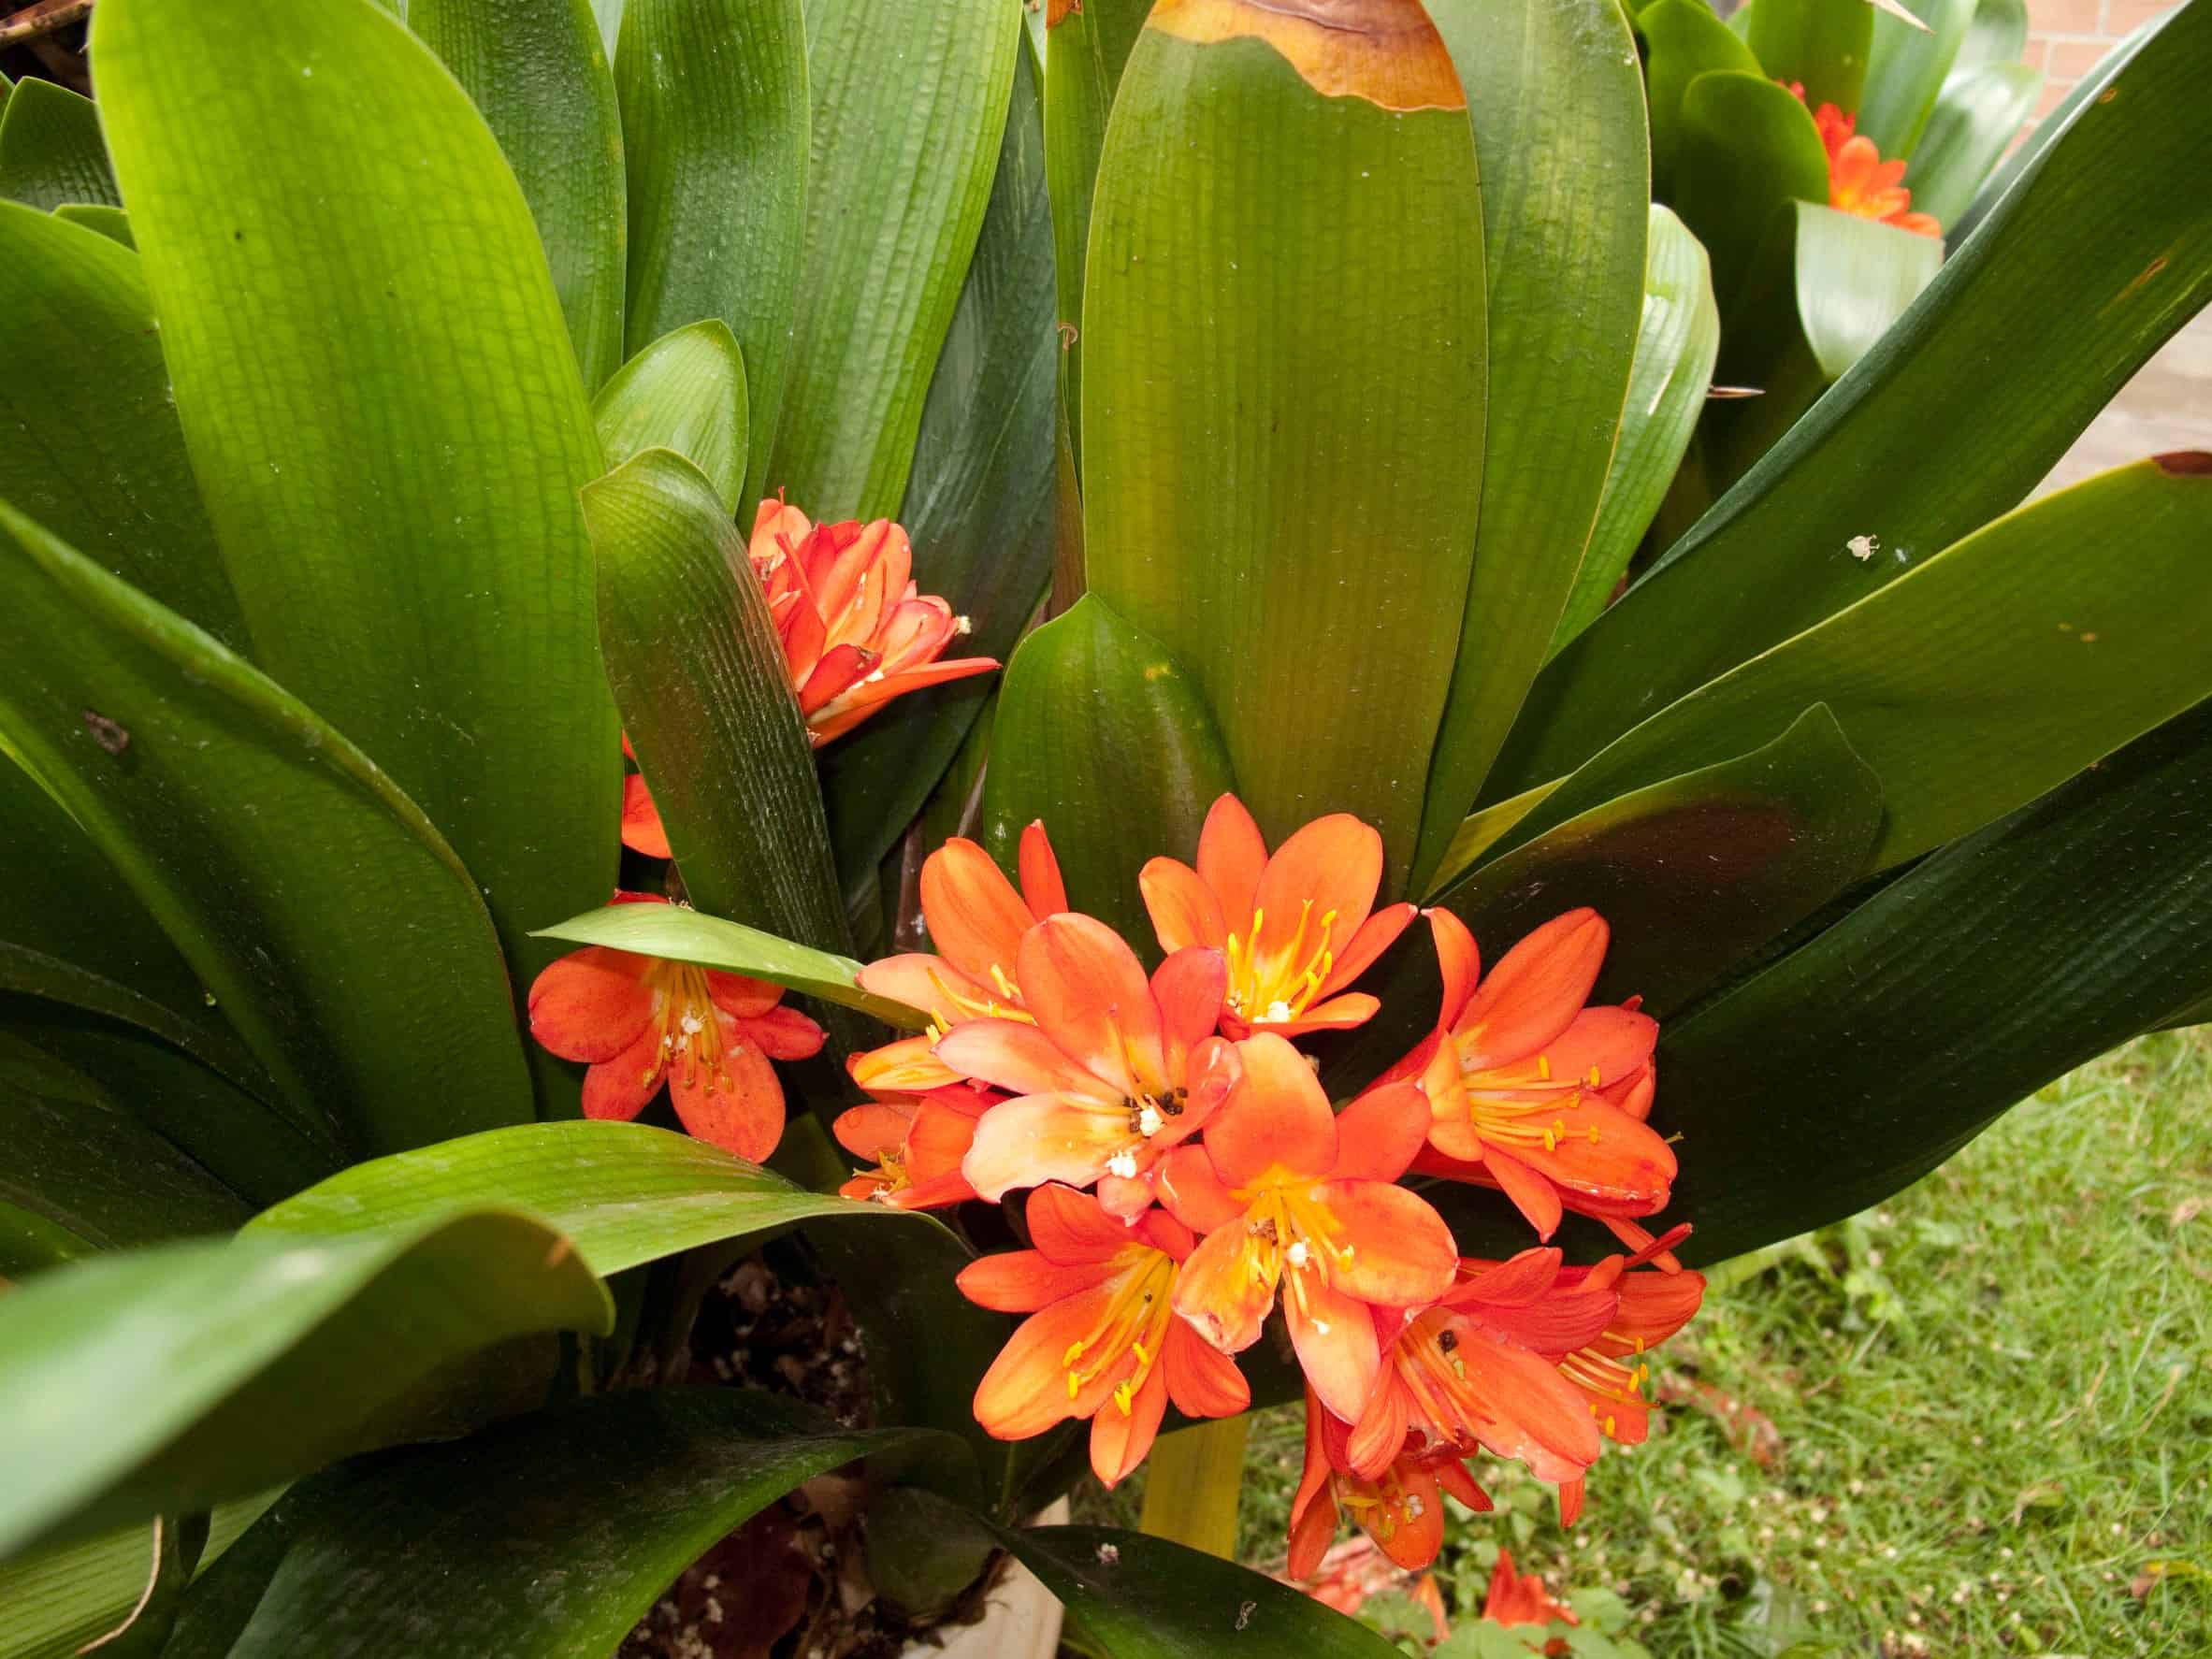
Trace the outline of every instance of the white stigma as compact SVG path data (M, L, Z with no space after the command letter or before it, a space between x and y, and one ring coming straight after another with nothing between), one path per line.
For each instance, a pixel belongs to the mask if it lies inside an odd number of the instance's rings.
M1404 1513L1410 1519L1417 1519L1424 1513L1424 1503L1419 1493L1408 1493L1403 1501Z
M687 1035L696 1035L704 1029L704 1021L694 1008L687 1007L679 1023L681 1031Z
M961 613L952 619L952 632L959 636L967 636L973 633L974 626L970 617Z
M1138 1124L1140 1132L1149 1138L1159 1131L1164 1120L1156 1108L1148 1104L1139 1112Z
M1136 1161L1132 1153L1123 1152L1109 1159L1106 1166L1108 1173L1124 1179L1134 1179L1137 1172Z
M1307 1243L1301 1239L1293 1242L1284 1254L1292 1267L1302 1268L1308 1264L1310 1253Z
M1261 1023L1286 1023L1294 1017L1293 1010L1285 1001L1279 999L1269 1003L1263 1015Z

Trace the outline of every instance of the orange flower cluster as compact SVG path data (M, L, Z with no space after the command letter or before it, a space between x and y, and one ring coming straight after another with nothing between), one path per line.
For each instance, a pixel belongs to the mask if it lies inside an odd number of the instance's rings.
M839 1141L869 1164L844 1192L910 1208L1025 1190L1029 1248L977 1260L959 1279L972 1301L1027 1317L977 1388L976 1419L995 1437L1024 1439L1069 1419L1090 1421L1092 1469L1110 1486L1142 1463L1171 1403L1189 1418L1231 1416L1251 1401L1236 1362L1279 1308L1307 1387L1308 1464L1293 1513L1292 1573L1310 1575L1347 1513L1400 1566L1424 1567L1440 1548L1446 1493L1474 1510L1490 1507L1464 1463L1480 1449L1554 1482L1569 1522L1604 1442L1639 1443L1648 1431L1643 1354L1696 1313L1704 1283L1671 1256L1686 1227L1655 1238L1641 1222L1667 1205L1676 1161L1649 1124L1657 1025L1634 1005L1589 1006L1610 932L1588 909L1558 916L1515 945L1485 974L1466 925L1442 911L1427 917L1446 988L1435 1030L1339 1110L1294 1038L1363 1024L1381 1004L1352 983L1415 917L1411 904L1376 908L1384 852L1375 830L1344 814L1308 823L1270 853L1250 813L1229 795L1210 810L1192 866L1156 858L1139 882L1162 957L1149 974L1129 941L1073 910L1042 825L1022 836L1016 886L975 843L952 840L925 862L920 899L934 954L896 955L861 969L860 985L929 1013L928 1031L851 1058L850 1072L872 1099L838 1119ZM1409 1175L1499 1189L1545 1241L1570 1209L1606 1223L1627 1248L1594 1264L1571 1266L1541 1242L1502 1262L1469 1258Z
M1943 234L1942 224L1928 213L1910 210L1911 194L1902 184L1908 166L1904 159L1883 160L1873 139L1855 133L1856 115L1825 101L1814 109L1814 123L1829 162L1829 206L1842 211L1893 225L1911 233L1940 239ZM1803 103L1806 95L1801 82L1787 82L1788 90Z

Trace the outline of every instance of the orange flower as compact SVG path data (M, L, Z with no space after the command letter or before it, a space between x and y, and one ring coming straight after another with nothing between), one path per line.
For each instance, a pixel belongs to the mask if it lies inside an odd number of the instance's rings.
M1243 1076L1207 1126L1203 1147L1178 1148L1164 1162L1156 1185L1162 1199L1179 1219L1206 1234L1178 1281L1175 1309L1222 1352L1238 1352L1255 1342L1279 1291L1298 1362L1319 1396L1340 1417L1356 1417L1375 1381L1381 1359L1371 1306L1421 1306L1434 1301L1450 1286L1454 1259L1451 1233L1433 1207L1395 1183L1422 1142L1429 1113L1416 1083L1371 1092L1337 1117L1306 1059L1279 1036L1264 1032L1236 1045Z
M1517 1574L1511 1553L1501 1546L1487 1590L1482 1620L1506 1627L1532 1625L1546 1626L1555 1622L1579 1626L1579 1617L1568 1607L1550 1596L1539 1573ZM1547 1654L1565 1654L1570 1651L1563 1638L1554 1638L1539 1651Z
M1702 1275L1685 1271L1622 1271L1641 1264L1635 1259L1615 1257L1590 1268L1567 1269L1561 1276L1561 1288L1609 1278L1617 1311L1599 1334L1565 1352L1560 1362L1561 1374L1585 1395L1591 1416L1606 1438L1626 1445L1641 1444L1648 1435L1649 1407L1642 1392L1650 1374L1641 1356L1682 1329L1698 1313L1706 1285ZM1675 1243L1688 1233L1686 1227L1675 1229L1661 1242Z
M1671 1149L1641 1118L1650 1104L1649 1073L1658 1026L1630 1005L1584 1007L1611 937L1603 919L1586 907L1557 916L1514 945L1487 977L1480 977L1476 945L1463 923L1446 911L1429 911L1445 985L1439 1030L1381 1079L1380 1088L1414 1075L1424 1081L1434 1117L1428 1141L1440 1159L1423 1158L1418 1167L1498 1185L1544 1239L1556 1229L1566 1205L1602 1217L1646 1216L1665 1207L1677 1165Z
M1015 961L1025 1012L962 1020L934 1044L934 1057L953 1073L1015 1095L983 1115L962 1168L980 1197L995 1201L1010 1189L1060 1181L1078 1188L1097 1183L1105 1208L1126 1220L1141 1214L1153 1202L1148 1176L1160 1157L1203 1127L1236 1077L1235 1047L1213 1033L1222 1002L1224 967L1221 952L1202 949L1176 951L1149 980L1134 952L1114 930L1086 916L1061 913L1035 924L1021 937Z
M1308 1382L1305 1458L1301 1483L1294 1498L1287 1572L1293 1580L1311 1577L1336 1535L1340 1512L1345 1510L1395 1564L1410 1572L1428 1567L1441 1549L1444 1496L1447 1492L1475 1512L1490 1511L1493 1503L1475 1482L1459 1455L1450 1448L1419 1448L1411 1435L1378 1479L1368 1479L1352 1471L1345 1451L1348 1425L1329 1412Z
M1829 206L1841 211L1892 224L1912 233L1941 239L1943 226L1928 213L1910 211L1910 192L1901 186L1907 165L1901 158L1884 162L1872 139L1854 134L1856 116L1825 102L1814 110L1814 119L1829 163ZM1803 102L1805 96L1801 83L1790 83L1788 89Z
M782 1087L768 1061L809 1058L824 1045L822 1029L796 1011L779 1006L783 988L733 974L604 947L589 947L564 957L541 972L528 996L531 1034L548 1050L564 1059L589 1063L582 1095L586 1118L628 1121L637 1118L665 1082L677 1116L689 1134L757 1162L770 1155L779 1142L786 1116ZM668 902L650 894L616 893L614 902Z
M994 1438L1031 1438L1064 1419L1090 1419L1092 1466L1103 1483L1112 1487L1139 1465L1155 1438L1169 1399L1187 1417L1230 1417L1250 1407L1249 1388L1234 1363L1204 1344L1169 1310L1179 1264L1193 1249L1190 1231L1157 1209L1128 1224L1108 1215L1093 1198L1055 1184L1034 1190L1026 1209L1034 1249L983 1257L962 1271L957 1283L972 1301L1001 1311L1029 1313L978 1386L974 1405L977 1421Z
M1348 814L1326 815L1297 830L1270 858L1257 824L1234 794L1215 801L1201 833L1195 870L1167 858L1154 858L1140 872L1140 887L1163 949L1170 951L1195 945L1224 949L1229 965L1228 992L1222 1025L1224 1034L1240 1039L1262 1028L1289 1038L1311 1031L1352 1028L1369 1018L1381 1004L1371 994L1338 995L1396 938L1416 912L1405 902L1370 915L1384 868L1380 833Z
M840 1186L840 1196L877 1202L901 1209L928 1209L959 1203L976 1196L961 1169L980 1115L1002 1097L962 1083L919 1094L886 1094L843 1112L832 1126L836 1139L847 1151L872 1164Z

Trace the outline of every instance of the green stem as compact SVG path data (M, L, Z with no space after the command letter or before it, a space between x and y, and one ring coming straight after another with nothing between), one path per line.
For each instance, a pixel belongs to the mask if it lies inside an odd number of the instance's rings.
M1176 1541L1224 1559L1235 1560L1237 1536L1237 1513L1250 1415L1202 1422L1160 1437L1149 1455L1140 1528L1146 1534Z

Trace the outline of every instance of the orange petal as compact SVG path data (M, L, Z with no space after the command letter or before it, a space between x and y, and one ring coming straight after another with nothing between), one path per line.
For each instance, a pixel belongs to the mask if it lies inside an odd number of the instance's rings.
M1018 866L1023 901L1036 919L1065 912L1070 908L1061 870L1041 819L1028 825L1020 835Z
M1222 1030L1240 1040L1261 1029L1290 1039L1313 1031L1349 1030L1363 1024L1381 1008L1379 998L1356 992L1337 996L1308 1009L1305 1014L1285 1021L1269 1021L1257 1027L1224 1012Z
M779 1003L784 994L783 987L720 970L706 970L705 981L710 999L725 1012L738 1018L757 1017L765 1014Z
M581 1105L586 1118L622 1121L633 1120L660 1090L663 1075L654 1067L658 1056L658 1032L647 1024L629 1046L610 1060L591 1066L584 1078Z
M977 1120L975 1139L961 1165L963 1176L982 1198L995 1203L1009 1190L1058 1181L1077 1187L1088 1186L1105 1173L1109 1161L1130 1146L1131 1132L1125 1113L1053 1093L1019 1097L1000 1104Z
M973 1017L977 1008L1006 1004L1003 993L974 979L942 958L918 952L894 956L865 964L855 977L862 988L926 1012L948 1027Z
M1424 913L1430 921L1432 936L1443 979L1443 992L1439 1024L1449 1029L1459 1019L1480 979L1480 955L1475 939L1464 922L1451 912L1434 907Z
M934 1057L956 1075L987 1082L1018 1095L1058 1094L1084 1099L1102 1105L1118 1105L1125 1094L1077 1062L1035 1025L1005 1017L964 1020L933 1044Z
M1128 1227L1106 1215L1095 1199L1063 1184L1038 1185L1029 1197L1024 1216L1034 1243L1048 1261L1063 1264L1108 1262L1133 1243Z
M1175 1219L1197 1233L1207 1233L1240 1220L1247 1207L1221 1181L1204 1147L1185 1145L1169 1152L1152 1170L1152 1187L1162 1204Z
M920 880L920 896L926 928L938 951L974 979L994 984L993 966L1010 977L1014 974L1021 938L1035 919L1015 888L984 850L973 841L954 837L925 860Z
M1374 1390L1381 1361L1374 1320L1366 1305L1312 1272L1306 1272L1301 1292L1283 1297L1286 1320L1301 1370L1322 1404L1339 1417L1357 1417Z
M1486 1068L1467 1068L1467 1084L1470 1089L1522 1089L1548 1083L1603 1089L1639 1074L1651 1060L1658 1035L1658 1023L1650 1017L1617 1005L1583 1008L1561 1033L1534 1053Z
M1032 1313L1115 1277L1116 1270L1111 1264L1093 1261L1076 1264L1054 1263L1037 1250L1003 1252L979 1258L963 1268L955 1280L959 1289L970 1301L992 1310L1015 1313Z
M563 956L542 971L531 986L528 1009L532 1037L548 1050L565 1060L593 1062L610 1060L633 1045L653 1016L654 992L643 979L654 964L651 959L605 947L590 947Z
M1257 1274L1248 1258L1247 1238L1241 1226L1234 1223L1207 1233L1178 1273L1173 1299L1174 1311L1190 1324L1200 1337L1223 1353L1236 1353L1255 1343L1275 1300L1276 1279Z
M1405 1496L1393 1507L1392 1524L1384 1527L1381 1508L1364 1513L1363 1527L1393 1563L1407 1572L1420 1572L1434 1563L1441 1546L1444 1517L1440 1494L1434 1474L1416 1465L1401 1465L1400 1476Z
M1458 1259L1449 1227L1430 1205L1411 1190L1383 1181L1351 1179L1328 1181L1313 1189L1313 1197L1327 1209L1341 1230L1334 1243L1340 1255L1329 1269L1336 1287L1346 1295L1377 1306L1412 1307L1432 1304L1450 1288Z
M1351 1430L1345 1449L1353 1472L1370 1480L1381 1478L1404 1449L1409 1426L1408 1403L1405 1389L1387 1363Z
M1172 952L1193 946L1219 948L1226 945L1227 927L1218 898L1194 870L1174 859L1159 856L1146 862L1138 875L1139 887L1162 950Z
M1510 1155L1493 1148L1486 1148L1482 1161L1484 1169L1529 1223L1540 1239L1548 1240L1556 1230L1564 1213L1558 1190L1553 1182Z
M839 1145L856 1157L876 1163L886 1150L896 1151L904 1142L913 1118L910 1113L882 1103L868 1102L841 1113L832 1125L832 1132Z
M783 1089L764 1052L736 1031L734 1022L717 1012L724 1028L724 1047L719 1070L687 1066L680 1057L669 1069L669 1091L676 1115L688 1133L744 1159L759 1163L772 1154L782 1137L786 1115Z
M1276 850L1265 868L1252 905L1271 919L1257 946L1265 955L1268 940L1292 938L1303 906L1310 902L1313 929L1318 930L1323 917L1333 914L1332 939L1350 942L1366 920L1381 880L1384 848L1379 832L1353 815L1340 813L1319 817L1297 830Z
M1171 1084L1186 1083L1194 1048L1212 1035L1221 1017L1227 986L1226 958L1221 949L1194 946L1173 951L1152 976L1149 990L1161 1017L1162 1079ZM1224 1091L1232 1076L1222 1079Z
M1540 1121L1559 1127L1554 1147L1538 1144L1517 1147L1511 1156L1545 1178L1582 1196L1637 1207L1635 1213L1649 1214L1664 1207L1678 1166L1673 1151L1651 1127L1585 1094L1573 1104L1543 1113ZM1485 1155L1495 1173L1498 1160Z
M935 1057L933 1039L925 1034L892 1042L871 1050L851 1055L847 1061L847 1072L863 1089L886 1093L919 1093L962 1083L962 1076Z
M633 773L625 777L620 823L620 840L626 847L650 858L668 858L672 856L662 820L643 774Z
M1394 1181L1409 1168L1430 1132L1431 1111L1427 1097L1417 1082L1410 1079L1371 1089L1353 1101L1336 1120L1339 1153L1333 1174L1338 1177Z
M1281 1037L1264 1032L1236 1045L1243 1075L1207 1126L1205 1146L1222 1180L1232 1189L1249 1188L1265 1177L1322 1178L1336 1166L1338 1149L1335 1116L1311 1067L1298 1051Z
M1063 1356L1074 1343L1088 1339L1101 1320L1114 1290L1110 1277L1089 1290L1058 1300L1023 1320L980 1381L974 1402L975 1416L987 1434L1001 1439L1028 1439L1067 1417L1087 1417L1108 1399L1113 1386L1112 1368L1108 1366L1070 1398Z
M1236 1415L1250 1408L1251 1395L1248 1383L1234 1361L1204 1341L1187 1322L1178 1320L1168 1326L1162 1364L1170 1396L1178 1411L1192 1418L1217 1418Z
M1251 815L1233 794L1224 794L1214 801L1201 831L1196 860L1197 873L1215 896L1222 912L1240 931L1251 915L1262 876L1268 861L1265 841Z
M1124 1098L1159 1092L1166 1084L1161 1016L1140 962L1126 943L1106 924L1078 914L1063 914L1035 924L1020 942L1018 974L1026 1008L1055 1045Z
M794 1009L775 1005L760 1016L735 1020L737 1034L759 1047L771 1060L788 1061L808 1059L820 1052L825 1043L825 1032L815 1021Z
M1554 1481L1578 1477L1602 1451L1602 1439L1585 1399L1547 1359L1488 1333L1472 1322L1454 1320L1452 1327L1460 1336L1455 1354L1481 1381L1481 1396L1491 1420L1476 1426L1482 1445L1496 1455L1524 1462L1540 1479Z
M1455 1025L1467 1067L1472 1070L1529 1055L1559 1036L1582 1009L1601 966L1611 931L1596 911L1583 907L1555 917L1516 944L1478 986Z
M1410 902L1399 902L1371 916L1356 929L1342 949L1338 950L1322 995L1352 983L1400 935L1417 914L1417 907Z
M1443 1299L1455 1306L1481 1304L1492 1308L1531 1306L1551 1293L1559 1281L1563 1258L1560 1249L1534 1246L1503 1262L1484 1264L1463 1261L1462 1268L1474 1270Z
M1140 1465L1153 1444L1164 1414L1168 1392L1162 1366L1155 1364L1132 1397L1129 1410L1124 1414L1118 1400L1111 1398L1092 1416L1090 1449L1092 1470L1104 1486L1113 1488Z

